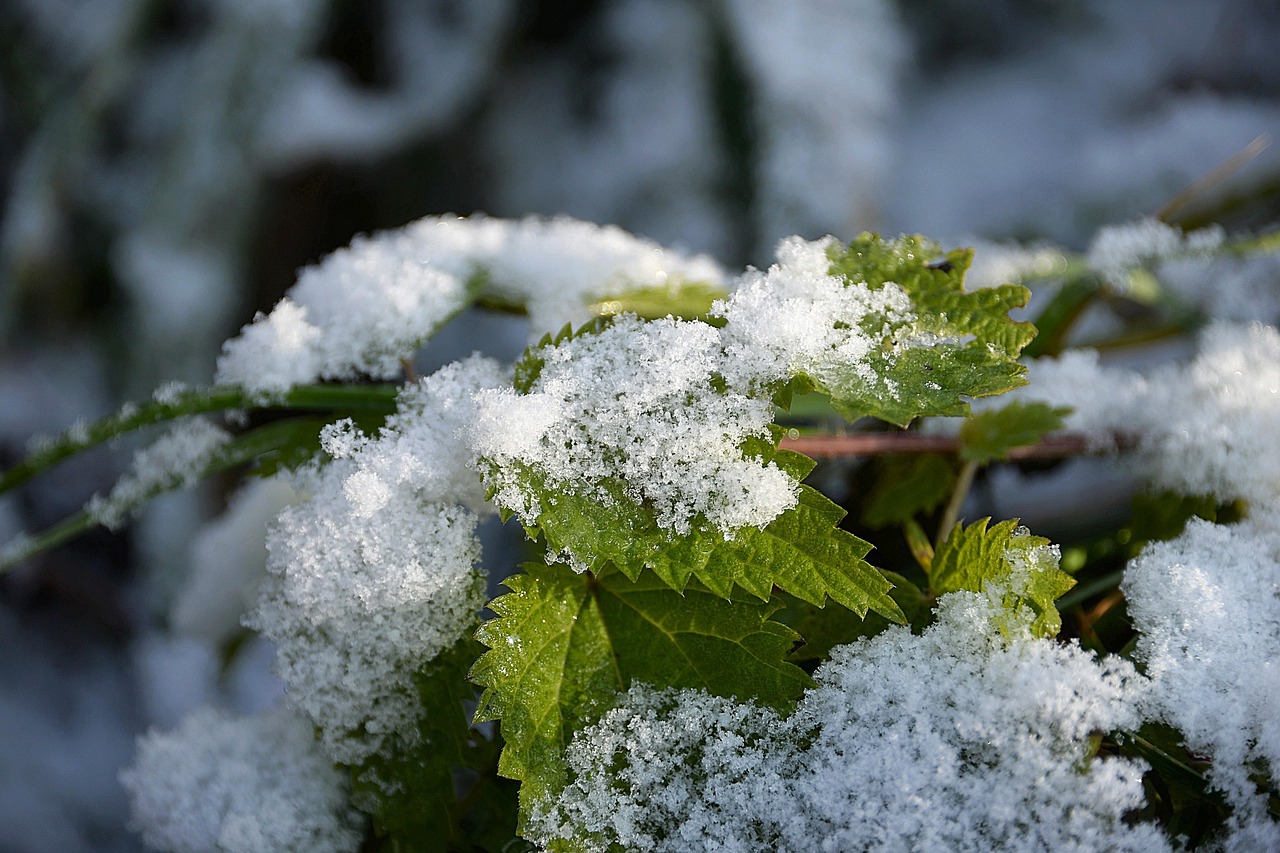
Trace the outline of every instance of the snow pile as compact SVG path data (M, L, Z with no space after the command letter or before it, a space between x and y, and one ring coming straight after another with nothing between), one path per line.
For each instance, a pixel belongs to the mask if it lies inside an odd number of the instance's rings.
M1268 804L1250 777L1261 771L1275 787L1280 778L1280 622L1280 546L1275 517L1270 515L1230 527L1193 519L1179 538L1151 545L1127 567L1123 587L1130 615L1140 634L1136 653L1152 680L1151 713L1181 731L1190 750L1212 757L1211 779L1235 810L1228 829L1234 834L1228 849L1280 850L1280 824L1268 817Z
M774 465L743 457L742 444L750 438L768 439L774 410L769 398L778 385L801 371L839 391L852 382L884 385L885 381L864 362L892 327L911 328L910 301L901 288L889 283L877 290L830 275L826 252L833 239L817 241L784 240L778 248L779 261L765 273L749 271L732 297L716 302L711 312L725 321L723 328L671 318L647 323L623 316L601 331L542 346L530 356L542 366L527 393L504 389L481 393L472 446L484 462L483 473L497 503L533 525L543 510L538 495L546 487L588 491L597 500L608 502L619 484L627 497L655 508L660 526L683 536L703 519L727 537L744 526L762 527L796 503L795 483Z
M535 337L570 322L583 323L590 319L589 301L640 288L675 287L685 281L723 282L719 267L705 256L686 257L616 229L564 218L511 221L480 217L427 217L401 229L359 239L302 272L297 283L269 315L261 315L225 346L216 372L219 383L237 384L266 397L318 379L347 379L363 373L382 380L396 375L405 359L479 290L491 297L527 307Z
M280 709L250 718L234 718L207 707L189 715L179 728L169 733L151 732L139 739L135 763L121 773L121 780L131 794L134 824L150 847L174 853L258 853L265 850L328 853L357 850L361 840L360 819L347 802L346 780L319 750L306 723Z
M268 537L269 560L257 608L245 622L277 644L277 671L287 686L290 702L318 726L325 751L336 761L356 765L382 748L389 737L413 743L420 709L413 674L472 627L483 602L484 577L474 568L479 556L475 514L454 502L477 495L476 476L460 458L452 432L466 420L470 390L500 383L506 375L492 362L474 357L427 379L406 394L404 404L377 437L366 437L347 422L326 428L322 443L334 460L301 476L300 487L310 498L282 513Z
M1092 851L1169 849L1156 827L1125 824L1124 814L1143 805L1142 764L1092 756L1091 735L1137 727L1140 721L1134 700L1142 694L1142 680L1125 660L1099 661L1076 646L1032 638L1024 629L1006 634L1010 621L988 597L958 592L941 599L937 622L918 637L897 626L876 637L837 648L815 677L818 682L791 717L696 691L662 693L637 685L597 724L577 734L568 750L573 781L555 802L546 803L530 831L541 844L563 837L588 839L594 848L616 843L629 850L761 850L971 849Z

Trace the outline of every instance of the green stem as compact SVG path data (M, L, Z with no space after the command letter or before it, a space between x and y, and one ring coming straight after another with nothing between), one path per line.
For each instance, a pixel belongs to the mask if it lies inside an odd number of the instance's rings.
M297 444L300 435L314 435L329 421L325 418L303 418L277 421L247 432L220 449L218 453L200 472L196 479L203 479ZM95 514L84 509L29 538L20 538L0 550L0 577L36 555L64 543L100 525L101 521ZM190 478L176 477L149 490L128 504L124 511L131 513L146 502L162 494L176 489L191 481Z
M980 463L973 461L966 461L960 471L950 497L941 517L936 538L936 544L939 548L946 540L957 521L961 507L971 487Z
M319 385L294 388L276 401L262 403L238 387L199 388L181 392L166 401L126 407L119 412L92 423L71 429L33 452L0 476L0 493L16 488L40 473L79 453L138 429L192 415L226 410L258 408L331 411L368 411L388 414L393 411L397 387L389 385L363 386L339 385Z

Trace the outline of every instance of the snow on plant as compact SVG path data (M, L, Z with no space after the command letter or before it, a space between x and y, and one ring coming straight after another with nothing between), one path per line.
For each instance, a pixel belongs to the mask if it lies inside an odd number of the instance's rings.
M1126 660L1101 664L1085 651L1031 635L1029 610L1013 620L996 598L960 591L941 598L936 621L920 637L900 626L836 649L791 715L697 691L659 691L637 684L599 722L577 733L566 754L573 780L556 801L534 816L532 835L539 840L574 839L593 850L616 844L627 850L869 850L873 849L1144 850L1169 849L1155 826L1126 824L1123 816L1143 803L1142 764L1126 758L1093 760L1093 732L1137 728L1142 679Z
M181 853L247 853L266 850L330 853L355 849L361 836L359 815L349 806L346 780L331 764L314 741L306 723L281 709L250 718L236 718L206 707L191 714L174 732L152 732L139 739L136 763L121 776L132 797L134 821L149 847Z
M1197 257L1267 257L1268 238L1195 239L1146 222L1137 237L1101 236L1090 259L1050 247L1005 254L1021 279L1046 290L1034 324L1010 317L1031 295L1021 284L964 285L973 255L914 236L782 241L776 265L729 280L706 258L688 258L618 231L570 221L433 218L359 241L303 273L294 291L225 346L216 388L178 388L44 445L0 478L0 489L14 488L70 454L145 425L197 416L144 451L119 490L129 503L193 477L251 464L250 473L287 478L298 492L267 533L266 575L244 624L271 640L294 720L290 744L223 742L235 728L267 725L205 712L170 735L148 735L126 779L145 840L161 849L234 849L237 843L341 849L503 849L520 837L549 849L1165 849L1185 843L1267 847L1279 831L1268 804L1275 792L1276 454L1280 335L1272 326L1207 323L1192 361L1140 371L1101 364L1093 351L1062 352L1084 310L1118 302L1184 329L1188 302L1158 276L1193 241ZM1013 459L1119 451L1160 494L1105 538L1051 542L1010 519L966 518L965 499L984 468ZM384 385L442 322L469 305L528 313L535 341L512 367L475 354L424 378ZM850 517L806 479L817 464L798 450L836 446L876 456L858 472ZM482 563L475 525L495 510L537 545L520 569ZM9 563L104 520L99 498L83 513L4 552ZM191 775L235 782L236 795L190 806ZM1137 632L1110 618L1123 580ZM310 802L327 840L288 808ZM235 432L200 417L231 410ZM485 603L487 573L509 590ZM1115 568L1153 542L1124 575ZM946 417L958 428L919 430ZM203 841L180 835L198 821Z

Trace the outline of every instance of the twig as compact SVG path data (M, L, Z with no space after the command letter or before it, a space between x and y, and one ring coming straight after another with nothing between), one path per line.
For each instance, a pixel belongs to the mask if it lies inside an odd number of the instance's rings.
M809 435L782 438L780 446L784 449L800 452L811 457L830 458L873 456L891 453L956 453L963 447L960 439L952 436L927 435L913 432L893 433L856 433L844 435ZM1010 450L1007 457L1012 460L1053 459L1081 455L1103 448L1111 447L1124 448L1132 442L1124 436L1107 436L1100 441L1099 437L1076 433L1062 433L1047 437L1035 444Z
M1252 140L1246 147L1229 158L1192 183L1168 201L1156 214L1156 218L1166 223L1176 211L1241 169L1265 150L1271 143L1270 134L1263 133Z

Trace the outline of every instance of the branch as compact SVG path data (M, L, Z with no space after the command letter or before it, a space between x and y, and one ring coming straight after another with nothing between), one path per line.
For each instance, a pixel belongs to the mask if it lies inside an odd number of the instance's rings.
M913 432L890 433L857 433L842 435L810 435L782 438L780 448L799 452L814 458L841 458L879 455L893 453L956 453L962 448L961 439L952 436L930 435ZM1099 435L1079 433L1061 433L1047 437L1035 444L1009 450L1008 455L1009 460L1055 459L1130 447L1133 443L1132 437L1121 435Z

